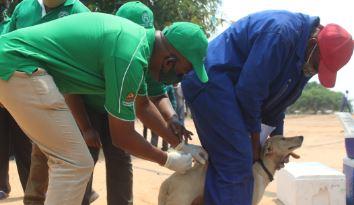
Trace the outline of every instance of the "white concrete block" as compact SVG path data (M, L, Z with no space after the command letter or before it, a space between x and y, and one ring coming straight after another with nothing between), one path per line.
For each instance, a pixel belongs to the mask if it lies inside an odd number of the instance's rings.
M285 205L345 205L345 177L343 173L316 162L308 162L304 163L288 163L285 167L276 174L277 196Z

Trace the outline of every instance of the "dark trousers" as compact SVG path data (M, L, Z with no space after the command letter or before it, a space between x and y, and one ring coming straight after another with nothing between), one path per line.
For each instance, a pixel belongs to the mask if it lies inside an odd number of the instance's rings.
M114 146L111 139L109 131L108 118L107 114L105 113L98 112L92 109L87 108L88 113L92 126L99 132L101 139L102 147L105 159L106 165L106 176L107 198L107 205L133 205L133 176L131 159L130 155L121 149ZM96 164L98 158L99 151L93 152L91 147L90 151L92 155Z
M340 112L344 112L344 111L347 107L348 112L351 113L352 113L350 102L345 98L343 98L340 109Z
M20 180L23 190L25 190L26 185L29 173L31 160L31 146L32 146L30 141L17 124L9 113L4 108L0 108L0 190L9 193L11 189L9 183L9 174L8 176L10 151L14 154L16 161L17 168Z

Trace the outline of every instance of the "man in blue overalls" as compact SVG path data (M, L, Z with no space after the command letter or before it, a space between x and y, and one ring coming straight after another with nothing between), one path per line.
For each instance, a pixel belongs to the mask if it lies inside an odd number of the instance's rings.
M186 100L191 109L196 128L202 144L209 154L209 164L206 179L204 202L208 205L251 205L253 186L252 166L253 162L259 159L261 123L275 129L271 134L283 134L283 122L286 108L298 99L305 85L312 76L318 73L321 84L326 87L333 87L336 79L336 72L348 62L353 52L353 43L351 35L337 24L330 24L324 27L319 24L319 17L313 17L303 14L284 11L265 11L250 15L236 22L225 31L209 43L208 52L205 62L209 78L207 83L201 83L193 72L184 77L182 85Z

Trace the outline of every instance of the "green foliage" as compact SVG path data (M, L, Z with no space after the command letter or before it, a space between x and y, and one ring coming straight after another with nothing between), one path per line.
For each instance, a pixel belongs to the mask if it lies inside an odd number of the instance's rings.
M208 35L214 31L217 25L216 24L212 17L215 16L216 11L218 7L222 0L141 0L141 2L147 5L154 12L155 20L155 26L157 29L161 29L165 26L170 24L176 21L189 21L200 25L204 28ZM115 13L118 8L123 4L129 1L126 0L83 0L82 2L86 4L92 11L98 11L108 13Z
M342 98L344 94L340 92L335 92L325 88L319 84L315 82L309 82L303 91L302 96L296 101L297 102L290 107L286 110L290 113L295 113L293 112L297 110L302 112L300 113L316 113L319 111L326 112L324 111L329 110L338 111L339 109L341 104Z

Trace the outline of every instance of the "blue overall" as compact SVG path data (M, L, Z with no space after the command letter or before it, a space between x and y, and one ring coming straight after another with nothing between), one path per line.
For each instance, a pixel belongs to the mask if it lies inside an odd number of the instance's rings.
M285 108L293 103L300 95L305 85L309 79L303 75L302 69L305 59L307 43L312 31L319 23L319 17L311 17L303 14L284 11L265 11L250 15L236 22L225 31L209 43L208 51L205 63L209 78L209 82L204 84L199 81L194 72L187 73L182 82L182 87L187 103L191 109L194 121L201 143L209 154L209 165L206 178L205 193L205 205L250 205L252 200L253 185L252 166L253 157L250 133L260 133L261 122L278 128L273 132L282 135Z

